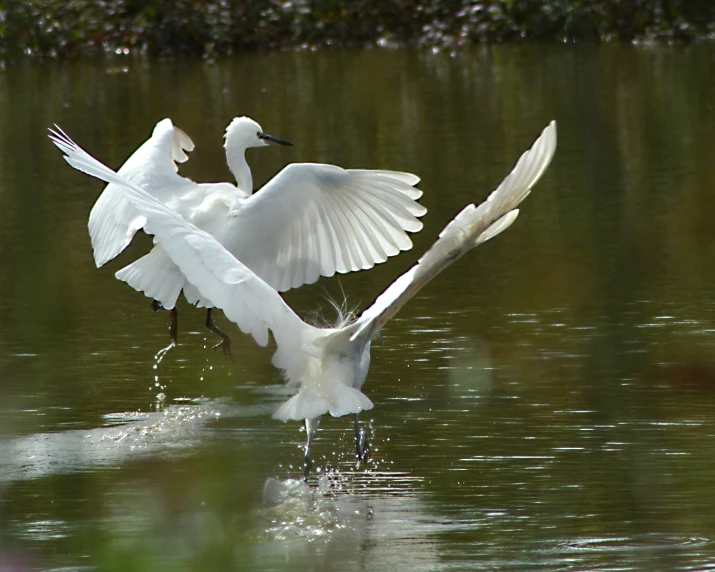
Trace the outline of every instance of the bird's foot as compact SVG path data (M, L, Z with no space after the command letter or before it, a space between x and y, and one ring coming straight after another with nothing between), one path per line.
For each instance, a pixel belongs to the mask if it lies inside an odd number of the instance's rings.
M231 352L231 338L217 326L213 323L212 316L212 308L208 308L206 318L206 327L221 338L221 342L213 346L214 350L221 348L224 354L224 357L229 357L233 363L234 362Z
M232 355L231 348L231 340L229 336L224 336L221 341L213 346L212 347L213 350L216 350L220 348L223 352L224 358L228 358L235 363L235 361Z

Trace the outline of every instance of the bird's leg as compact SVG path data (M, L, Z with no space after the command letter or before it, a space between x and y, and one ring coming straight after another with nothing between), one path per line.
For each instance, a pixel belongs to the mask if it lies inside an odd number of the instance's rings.
M176 345L177 341L178 319L178 314L175 305L170 311L170 320L169 331L170 335L171 345ZM162 310L166 310L162 304L156 300L152 300L151 305L152 311L156 312Z
M305 420L305 427L307 435L306 444L304 450L304 479L307 483L313 464L310 452L313 438L318 428L320 421L320 417Z
M170 312L170 328L169 326L170 334L170 338L172 345L176 345L177 341L178 317L177 310L175 306Z
M366 429L360 427L359 419L357 413L354 414L355 428L356 460L360 461L368 459L369 453L369 449L368 434Z
M214 323L212 319L212 308L207 308L206 326L208 329L222 338L222 341L212 347L214 350L220 347L225 355L223 356L228 356L233 362L233 358L231 352L231 338L217 326Z

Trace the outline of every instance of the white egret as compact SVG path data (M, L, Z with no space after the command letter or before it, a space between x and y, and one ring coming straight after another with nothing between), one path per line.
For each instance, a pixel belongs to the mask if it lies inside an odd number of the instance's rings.
M226 131L224 144L228 165L237 183L196 183L178 174L177 162L185 162L194 145L190 138L167 118L157 123L151 137L134 152L119 170L119 174L146 191L190 223L214 236L217 241L274 289L283 291L314 282L321 276L367 269L413 246L406 232L418 232L423 224L418 220L427 210L415 201L423 194L413 187L420 179L411 173L379 170L348 170L325 164L300 163L287 165L257 193L253 194L252 174L245 158L246 149L270 144L291 145L287 142L264 133L259 124L247 117L233 118ZM152 299L152 307L172 310L171 337L176 338L176 302L181 290L192 304L208 308L206 325L223 339L217 346L229 352L230 338L213 324L210 304L190 283L159 244L148 254L117 272L115 276ZM120 186L110 182L91 209L88 225L97 267L117 256L131 241L135 233L146 225L146 218L125 198Z
M326 413L336 416L355 414L357 456L363 455L357 416L360 411L371 409L374 404L361 392L369 367L371 341L390 318L432 278L468 251L507 229L517 217L519 204L524 200L550 163L556 148L556 124L552 121L543 131L531 148L522 155L509 175L479 206L470 203L443 229L437 240L412 268L396 280L354 322L333 328L318 328L302 321L275 290L232 255L209 234L199 229L90 156L60 131L51 134L52 141L65 153L67 162L78 170L123 187L126 197L146 219L145 228L207 301L219 308L246 333L250 333L259 345L266 346L271 329L277 347L271 363L283 370L288 384L298 391L274 412L274 419L306 420L305 476L311 467L310 445L322 415Z

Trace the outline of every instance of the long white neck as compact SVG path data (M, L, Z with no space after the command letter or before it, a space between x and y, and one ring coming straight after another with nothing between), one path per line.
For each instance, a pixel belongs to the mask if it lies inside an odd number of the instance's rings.
M248 195L251 195L253 191L253 184L251 171L245 159L245 148L237 148L227 144L226 149L227 162L229 167L235 178L238 189L244 192Z

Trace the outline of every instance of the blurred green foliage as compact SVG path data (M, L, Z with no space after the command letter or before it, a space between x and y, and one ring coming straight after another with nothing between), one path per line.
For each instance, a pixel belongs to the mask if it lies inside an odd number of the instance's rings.
M450 48L466 43L523 40L577 41L582 40L690 40L713 36L715 32L715 1L703 0L380 0L178 0L11 0L0 4L0 59L14 60L23 55L38 55L44 57L68 57L92 51L141 51L157 56L189 54L207 57L245 49L327 45L383 45L408 43Z

